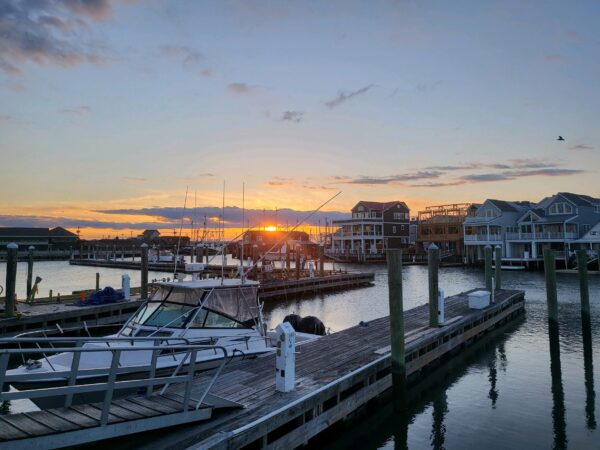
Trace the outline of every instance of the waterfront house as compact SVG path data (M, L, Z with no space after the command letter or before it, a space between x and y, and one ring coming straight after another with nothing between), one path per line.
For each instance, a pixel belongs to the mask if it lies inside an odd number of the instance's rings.
M441 257L447 260L452 260L463 261L464 239L463 226L465 219L469 216L474 216L477 210L482 205L476 204L464 203L462 204L452 204L426 207L424 211L419 211L418 216L418 226L417 243L419 252L426 252L428 247L433 243L437 245L440 249Z
M477 210L473 216L469 216L464 219L464 234L465 256L470 263L476 263L484 259L484 248L488 245L494 247L499 245L502 249L502 258L511 258L510 251L506 244L506 233L515 231L517 222L519 218L532 208L533 204L527 201L507 201L492 199L487 199Z
M578 248L582 238L589 233L594 226L600 222L600 199L585 195L561 192L544 199L527 211L518 219L514 228L507 233L506 240L508 257L526 260L539 260L543 258L543 250L548 247L555 252L556 259L564 262L566 266L573 255L574 250Z
M6 251L6 244L13 242L19 246L20 251L24 251L30 246L34 246L37 251L67 250L71 247L75 247L79 239L78 235L67 230L61 227L56 227L52 229L37 227L0 227L0 251Z
M331 247L328 254L339 259L354 261L378 260L385 259L385 250L404 248L409 246L410 211L406 203L399 201L384 202L360 201L351 209L351 219L333 221L333 226L338 228L331 236Z

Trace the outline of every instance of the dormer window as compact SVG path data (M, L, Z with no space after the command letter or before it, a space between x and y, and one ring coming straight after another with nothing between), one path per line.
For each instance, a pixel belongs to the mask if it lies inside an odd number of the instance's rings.
M551 205L548 209L548 213L551 215L572 214L573 210L573 209L571 205L567 203L563 202L559 202Z
M596 213L600 213L600 204L596 204L595 206L594 204L594 210Z
M494 218L498 216L497 212L493 209L489 209L485 211L485 217L490 218Z

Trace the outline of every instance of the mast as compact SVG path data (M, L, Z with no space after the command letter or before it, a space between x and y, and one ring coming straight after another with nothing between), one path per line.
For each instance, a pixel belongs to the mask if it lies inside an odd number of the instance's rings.
M245 280L244 267L244 252L245 238L244 234L245 218L245 183L243 183L242 196L242 235L241 252L240 256L241 272L241 281L243 285Z
M221 229L222 237L221 241L222 245L222 256L221 279L221 285L223 285L224 279L224 270L226 258L225 253L226 253L224 235L224 219L225 197L225 181L223 181L223 189L222 202L221 225Z

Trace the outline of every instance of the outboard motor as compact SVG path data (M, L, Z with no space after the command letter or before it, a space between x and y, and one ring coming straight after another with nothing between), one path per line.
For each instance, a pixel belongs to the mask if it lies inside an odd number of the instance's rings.
M289 314L284 317L283 322L288 322L293 327L295 331L299 331L299 326L302 320L302 317L296 314Z
M309 316L302 318L298 327L296 331L322 336L326 335L326 328L321 320L313 316Z

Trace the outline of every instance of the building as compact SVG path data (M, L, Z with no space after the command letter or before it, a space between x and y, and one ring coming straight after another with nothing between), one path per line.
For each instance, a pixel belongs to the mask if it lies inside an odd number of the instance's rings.
M556 260L567 266L572 259L574 250L593 241L592 230L600 221L600 199L584 195L562 192L546 198L536 204L528 202L510 202L498 200L487 200L477 211L476 216L465 219L464 226L465 247L468 259L473 263L483 260L485 245L501 246L503 261L521 263L542 262L544 249L549 248L554 251Z
M142 240L143 242L148 243L158 243L160 237L160 233L158 230L154 229L146 229L142 234L138 235L138 238Z
M464 237L463 226L465 219L469 216L474 216L479 206L478 204L463 203L461 204L452 204L426 207L424 211L419 211L417 220L418 224L417 238L418 252L425 252L430 244L434 243L439 247L442 258L462 261L464 250Z
M25 250L30 246L34 246L38 251L67 250L71 247L75 247L80 239L77 235L61 227L56 227L52 229L47 228L29 227L0 227L0 251L6 251L6 245L13 242L17 244L20 250Z
M257 230L248 230L244 234L241 240L231 250L234 257L240 257L243 249L244 259L254 256L255 260L268 253L269 258L276 259L280 251L284 256L289 249L290 253L299 253L309 257L316 257L318 253L318 244L311 242L308 233L301 231L279 231Z
M329 255L338 259L353 261L380 260L385 259L385 253L387 249L396 249L408 247L410 232L410 211L406 203L400 201L382 202L360 201L351 210L352 215L351 219L333 221L333 226L338 229L331 235L331 247L329 251Z

